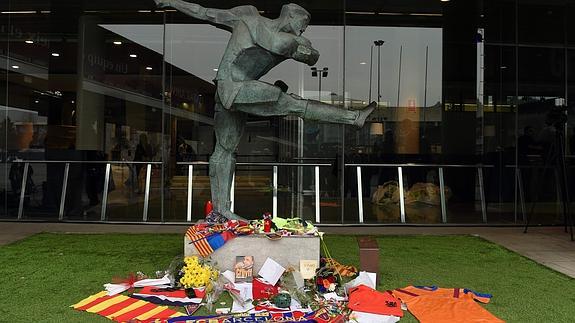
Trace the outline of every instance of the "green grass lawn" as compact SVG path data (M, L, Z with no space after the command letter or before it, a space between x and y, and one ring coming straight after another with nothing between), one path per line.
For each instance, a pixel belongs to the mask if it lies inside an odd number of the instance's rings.
M0 247L0 279L4 288L0 294L0 322L23 322L27 321L52 322L110 322L96 315L72 310L69 306L90 295L102 290L102 286L116 276L124 276L130 272L141 271L152 274L157 270L166 269L172 258L182 253L182 237L178 235L74 234L39 234L10 245ZM383 279L378 285L378 289L390 289L412 285L437 285L441 287L464 287L494 295L491 304L486 305L487 309L499 317L510 322L573 322L575 315L575 280L539 265L505 249L476 237L464 236L386 236L378 238L381 250L380 259L380 269ZM358 264L359 258L354 236L327 236L325 240L333 257L345 264ZM417 322L407 312L402 322Z

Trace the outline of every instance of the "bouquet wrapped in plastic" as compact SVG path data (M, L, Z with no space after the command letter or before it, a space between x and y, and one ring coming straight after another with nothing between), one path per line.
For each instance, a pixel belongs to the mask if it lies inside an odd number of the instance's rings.
M219 271L213 263L208 259L202 258L195 256L190 256L188 257L178 257L173 260L168 270L168 276L173 287L185 289L188 297L196 297L203 298L204 296L208 296L213 289L213 285L218 281L219 275Z

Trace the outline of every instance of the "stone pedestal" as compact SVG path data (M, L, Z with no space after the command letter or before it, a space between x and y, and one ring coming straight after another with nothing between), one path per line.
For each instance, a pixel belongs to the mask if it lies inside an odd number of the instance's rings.
M320 255L320 238L313 236L298 236L284 237L279 240L271 240L262 235L249 235L247 236L240 236L226 242L224 246L216 250L210 257L214 260L221 271L232 270L237 256L254 256L254 275L255 277L268 256L273 259L285 268L292 266L299 270L299 260L315 260L319 261ZM184 239L184 256L198 255L198 251L186 236Z

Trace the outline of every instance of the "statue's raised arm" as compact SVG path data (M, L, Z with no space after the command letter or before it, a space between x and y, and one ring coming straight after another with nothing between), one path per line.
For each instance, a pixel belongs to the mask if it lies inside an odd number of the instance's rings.
M236 15L230 10L207 8L201 6L201 5L180 0L154 0L158 7L162 8L169 7L173 8L181 12L194 18L206 21L218 25L233 28L233 24L237 19Z

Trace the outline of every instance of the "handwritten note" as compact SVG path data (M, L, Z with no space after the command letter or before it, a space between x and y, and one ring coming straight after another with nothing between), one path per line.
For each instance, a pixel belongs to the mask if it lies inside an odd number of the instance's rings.
M319 266L318 261L316 260L300 260L300 272L303 278L306 279L311 279L315 277L315 275L316 271Z

